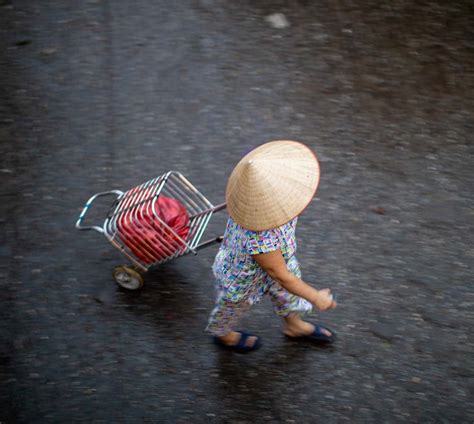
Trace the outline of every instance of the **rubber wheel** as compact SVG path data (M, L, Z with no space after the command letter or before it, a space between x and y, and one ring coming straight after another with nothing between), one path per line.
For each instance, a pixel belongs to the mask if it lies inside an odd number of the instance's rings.
M127 266L116 266L113 271L113 277L117 284L122 287L129 290L137 290L143 287L144 282L142 277L139 272Z

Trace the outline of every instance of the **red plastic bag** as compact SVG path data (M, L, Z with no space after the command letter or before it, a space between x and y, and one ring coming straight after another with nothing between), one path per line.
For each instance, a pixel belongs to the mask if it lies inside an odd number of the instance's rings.
M182 241L172 233L156 218L155 214L175 232L181 239L186 240L189 232L189 217L186 209L178 200L160 195L157 199L151 199L134 207L122 215L118 221L118 232L123 242L137 258L146 264L152 264L172 255L185 247ZM134 204L140 194L135 190L131 190L126 196L135 196ZM122 203L126 205L126 197Z

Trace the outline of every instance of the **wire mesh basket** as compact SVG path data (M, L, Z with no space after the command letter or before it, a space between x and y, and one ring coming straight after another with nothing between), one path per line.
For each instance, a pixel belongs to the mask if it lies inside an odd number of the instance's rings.
M219 240L219 237L200 244L201 239L213 213L224 208L225 204L215 206L188 181L180 172L170 171L162 175L148 181L125 192L114 190L95 194L87 202L76 224L77 229L88 230L92 229L103 233L112 244L125 254L140 271L146 271L151 267L190 253L196 254L197 250ZM103 226L83 226L82 222L92 203L99 197L113 194L118 196L109 210Z

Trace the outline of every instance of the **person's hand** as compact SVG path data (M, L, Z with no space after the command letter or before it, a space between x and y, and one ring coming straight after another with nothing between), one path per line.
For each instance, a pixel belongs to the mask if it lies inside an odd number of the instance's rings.
M317 295L315 299L312 303L315 307L321 311L325 311L330 309L334 309L337 305L331 293L330 289L323 289L317 291Z

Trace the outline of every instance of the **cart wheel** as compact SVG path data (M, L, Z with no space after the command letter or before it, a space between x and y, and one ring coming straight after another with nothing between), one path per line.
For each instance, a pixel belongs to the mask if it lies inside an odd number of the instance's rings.
M117 284L126 289L131 290L136 290L141 289L144 283L142 276L138 272L131 268L127 266L116 266L113 271L113 276Z

